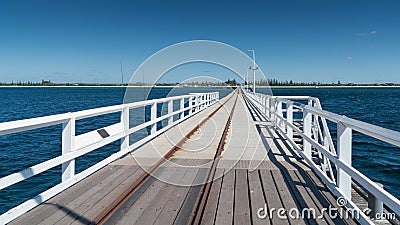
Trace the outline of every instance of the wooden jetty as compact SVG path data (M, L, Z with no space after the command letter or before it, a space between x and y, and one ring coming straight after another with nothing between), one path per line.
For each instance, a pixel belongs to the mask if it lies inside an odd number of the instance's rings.
M239 224L385 224L398 223L395 218L371 219L361 207L368 207L367 201L354 189L361 186L385 206L385 213L399 213L399 200L356 170L351 165L351 129L358 130L398 146L400 142L398 133L323 111L317 99L306 96L286 96L276 97L247 92L239 88L219 101L217 93L197 94L163 99L129 106L125 105L94 111L79 112L75 115L53 119L51 123L63 123L63 158L56 162L63 165L63 182L55 188L1 215L0 221L11 224ZM74 160L77 156L71 153L87 151L118 138L122 140L121 151L97 166L80 174L74 174ZM121 123L78 136L74 136L74 120L121 110ZM138 129L129 127L129 108L141 105L151 105L152 119L140 128L150 126L150 136L132 145L128 136ZM326 118L338 123L338 143L335 147L326 124ZM21 132L21 124L9 123L8 130L1 126L0 133ZM157 118L157 104L168 104L167 114ZM25 122L26 130L42 126L45 120ZM159 130L155 124L162 120L167 120L168 126ZM6 177L0 179L1 188L13 182ZM181 107L172 107L175 101ZM293 100L306 102L301 105ZM293 116L300 113L301 118ZM188 103L185 107L185 97Z

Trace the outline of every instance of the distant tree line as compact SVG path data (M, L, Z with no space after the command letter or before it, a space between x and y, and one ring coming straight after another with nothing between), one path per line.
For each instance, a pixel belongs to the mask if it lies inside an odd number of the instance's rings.
M273 79L261 80L256 81L256 85L259 86L310 86L367 86L365 85L372 86L400 86L400 84L392 83L373 83L367 84L347 83L342 83L340 80L335 83L335 82L330 83L314 82L298 82L291 80L287 81L289 80L282 81L272 78Z
M121 84L116 84L110 83L112 84L98 83L54 83L49 80L43 80L39 82L23 81L19 81L13 82L15 81L9 82L0 82L0 86L121 86Z
M281 81L275 78L269 79L257 80L256 83L257 86L366 86L364 85L373 86L400 86L400 84L392 83L377 83L365 84L347 83L343 83L340 81L330 83L314 82L300 82L289 80ZM102 83L54 83L49 80L43 80L39 82L24 81L8 82L10 83L0 81L0 86L121 86L121 84L109 83L108 84ZM252 82L246 83L247 82L240 83L233 79L229 79L224 82L209 82L205 81L201 82L170 83L158 83L150 86L199 86L203 87L210 86L238 86L243 84L246 85L252 85ZM128 84L131 86L148 86L149 84L138 82L138 83ZM123 86L127 86L126 82Z

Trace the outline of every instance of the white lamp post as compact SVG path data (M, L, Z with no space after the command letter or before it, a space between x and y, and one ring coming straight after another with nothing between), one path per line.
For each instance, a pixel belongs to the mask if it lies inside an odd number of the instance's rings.
M256 90L255 89L256 84L255 75L255 71L259 68L257 67L256 69L255 56L255 51L253 50L247 50L248 52L252 52L253 60L253 68L249 68L253 70L253 92L254 94Z

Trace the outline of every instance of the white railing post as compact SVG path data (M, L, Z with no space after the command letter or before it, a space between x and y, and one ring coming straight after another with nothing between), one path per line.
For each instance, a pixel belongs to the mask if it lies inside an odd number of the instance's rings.
M308 112L304 109L303 112L303 134L311 138L311 134L312 124L311 125L312 119L312 114ZM303 140L303 150L306 157L311 160L312 158L311 147L311 143L309 143L304 137Z
M266 117L268 118L267 112L268 114L267 105L267 96L264 96L263 99L263 103L262 101L263 107L264 105L263 111Z
M197 112L201 109L201 105L202 97L201 95L197 95L196 98L196 105L197 103L196 112Z
M194 108L193 108L195 96L193 96L189 98L189 115L192 115L194 110Z
M192 114L196 112L197 112L198 104L198 97L196 94L193 98L193 100L192 105L196 107L192 107Z
M123 150L129 147L129 134L127 134L129 130L129 107L125 106L124 106L121 112L121 121L123 128L124 134L125 136L121 139L121 143L120 150Z
M313 106L313 101L310 97L308 100L308 104L309 106Z
M260 100L261 102L260 97L258 94L253 95L255 96L256 100L256 107L260 110L261 109L260 104Z
M195 107L194 108L194 112L193 110L194 113L198 111L198 106L199 108L198 101L199 103L198 95L195 95L194 99L194 103Z
M173 116L171 115L173 112L173 100L169 100L168 103L168 115L170 115L170 117L168 119L168 125L172 124L173 122Z
M380 199L375 196L370 192L367 192L368 198L368 208L371 209L370 215L369 216L374 219L381 219L384 212L384 208L383 203ZM383 185L380 183L375 182L379 187L383 188Z
M206 108L205 107L205 103L204 105L205 101L205 95L200 95L200 109Z
M180 110L183 110L184 108L185 98L182 97L180 100ZM182 119L184 116L184 112L182 111L179 115L179 119Z
M196 94L193 98L193 101L192 106L193 104L192 109L192 114L196 112L197 111L197 107L199 106L196 106L198 101L197 96ZM193 107L194 106L196 107Z
M200 111L202 108L202 95L198 95L197 98L197 104L198 106L196 111Z
M286 105L287 109L286 113L287 121L289 124L293 124L293 105L291 101L289 101ZM287 131L287 135L290 140L293 140L293 129L289 126L287 125L286 127Z
M323 157L323 161L321 165L322 169L322 170L325 174L327 172L329 167L328 166L328 161L325 155L321 156ZM325 134L323 142L325 148L329 151L329 144L327 136Z
M265 111L266 109L265 114L266 114L268 119L271 120L271 115L270 110L271 112L270 103L270 97L266 97L265 100L265 107L266 105Z
M337 154L340 161L347 164L347 165L351 166L352 162L352 130L341 123L337 123ZM349 175L338 166L337 176L337 180L338 186L339 188L348 199L351 199L351 176Z
M269 109L270 107L270 121L275 123L275 99L276 98L272 97L270 99Z
M62 155L69 153L73 151L74 151L75 145L75 117L71 116L71 117L68 122L62 124ZM62 163L62 182L64 182L71 178L75 175L75 160L71 160L64 163Z
M201 110L202 106L201 104L202 102L202 97L203 96L199 95L197 97L197 103L198 107L197 105L197 111L196 109L197 112Z
M157 118L157 103L153 103L151 106L151 116L150 120L153 121ZM157 123L155 123L151 125L151 134L154 134L157 130Z
M277 114L278 115L282 117L283 115L282 107L282 103L279 99L276 105L277 109L276 108ZM276 126L282 129L283 129L282 123L282 119L281 118L277 116L276 119Z

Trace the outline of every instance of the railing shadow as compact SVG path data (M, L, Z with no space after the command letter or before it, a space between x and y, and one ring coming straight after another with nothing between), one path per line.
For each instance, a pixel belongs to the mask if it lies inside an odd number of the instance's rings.
M312 205L300 194L300 188L306 188L308 195L314 195L318 202L314 202L315 205L328 209L330 206L335 208L338 207L334 202L330 202L322 192L329 192L329 189L325 186L318 185L303 168L310 168L311 173L311 169L302 159L287 142L285 138L271 125L268 125L268 120L252 103L246 100L246 104L250 112L253 121L256 122L256 127L263 142L268 144L267 137L263 135L262 129L267 131L269 136L279 152L279 155L269 150L267 154L270 161L276 166L278 170L283 176L284 180L297 207L301 210L304 208L312 208ZM288 169L288 166L283 163L290 165L298 176L298 181L294 181ZM317 224L323 222L321 219L316 220L312 218L308 219L304 218L303 220L308 224ZM334 224L348 224L339 217L334 218L330 218ZM283 160L278 160L277 155L282 156ZM288 150L292 156L289 156L284 149ZM282 143L278 142L277 138L283 140ZM265 146L268 150L272 146ZM298 161L293 162L293 157ZM325 218L329 215L324 214Z
M82 224L94 224L94 222L86 218L80 214L62 205L51 203L42 203L45 205L49 205L57 207L58 209L63 211L66 212L66 216L68 216L72 218L73 220L77 220L78 221Z

